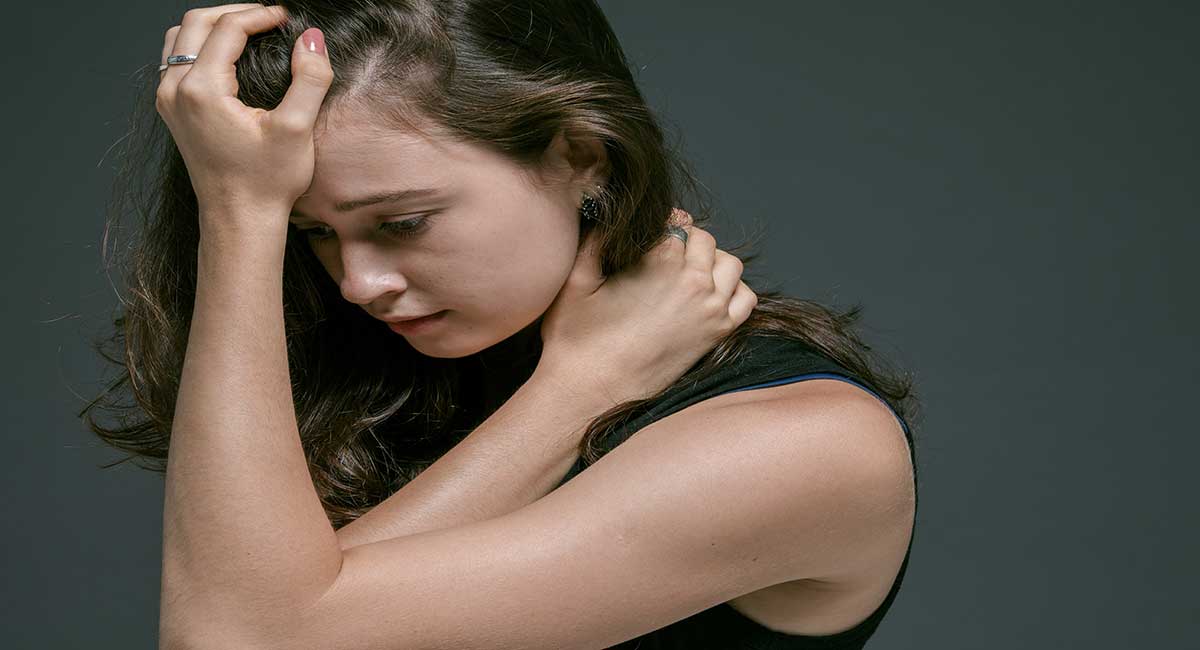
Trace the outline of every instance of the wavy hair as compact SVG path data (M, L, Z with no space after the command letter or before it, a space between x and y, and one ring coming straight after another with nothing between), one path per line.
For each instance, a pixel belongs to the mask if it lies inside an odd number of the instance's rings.
M713 213L712 196L677 153L638 88L614 32L595 0L288 0L288 22L268 32L252 35L237 64L238 96L247 106L273 109L289 88L292 44L303 30L314 25L323 30L334 75L321 115L333 106L367 110L398 128L419 132L430 123L446 135L497 151L518 165L533 169L556 132L602 140L608 157L608 182L596 197L601 217L580 227L597 229L602 271L610 276L635 263L662 238L673 207L688 209L698 226L707 228ZM541 345L537 324L478 354L458 359L428 358L345 301L302 237L290 225L283 272L287 351L298 427L314 484L335 529L353 521L408 482L473 430L533 372ZM105 223L105 267L117 267L128 287L109 332L92 344L103 358L120 368L116 377L79 414L105 443L130 454L105 468L133 459L141 467L163 473L195 295L199 208L184 162L154 106L153 66L134 109ZM746 355L749 337L766 335L802 341L863 378L909 425L917 407L912 376L892 370L854 331L861 304L841 312L764 287L750 278L752 241L724 249L743 260L745 280L759 297L751 316L674 384L691 383ZM673 387L656 395L615 406L591 421L578 449L588 465L603 455L603 438ZM122 216L140 217L139 238L117 247ZM98 423L94 409L114 414L113 425Z

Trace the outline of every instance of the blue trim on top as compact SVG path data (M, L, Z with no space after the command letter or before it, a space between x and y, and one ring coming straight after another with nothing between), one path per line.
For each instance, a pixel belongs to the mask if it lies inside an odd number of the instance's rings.
M910 431L904 420L897 415L892 407L872 389L859 382L838 374L823 372L816 372L784 378L727 391L729 393L774 386L781 385L807 379L822 378L838 380L855 385L872 395L887 407L898 420L907 435Z

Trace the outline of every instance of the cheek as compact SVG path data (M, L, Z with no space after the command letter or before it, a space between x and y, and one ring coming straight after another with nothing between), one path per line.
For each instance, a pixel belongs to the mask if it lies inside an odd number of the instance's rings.
M573 266L577 248L577 234L562 228L555 230L544 229L534 237L527 232L516 237L511 231L496 234L471 265L487 294L483 299L500 311L519 312L519 318L532 320L546 310L558 294Z

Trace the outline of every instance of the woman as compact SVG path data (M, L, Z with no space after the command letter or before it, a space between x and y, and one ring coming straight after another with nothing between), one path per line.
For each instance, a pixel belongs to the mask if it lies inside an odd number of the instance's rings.
M608 23L594 1L452 2L362 0L223 5L192 10L166 33L155 107L169 131L156 193L143 198L144 238L128 259L132 298L115 324L130 387L145 418L110 428L88 422L110 445L165 462L163 579L160 634L163 647L344 648L859 648L865 643L897 593L911 546L915 500L910 381L881 372L851 328L855 317L771 292L752 292L740 279L744 264L674 206L697 184L664 144Z

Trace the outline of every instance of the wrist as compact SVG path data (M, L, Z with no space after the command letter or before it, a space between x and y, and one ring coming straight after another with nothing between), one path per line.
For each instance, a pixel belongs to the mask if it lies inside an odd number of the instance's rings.
M290 208L250 201L233 201L226 203L199 203L198 222L202 238L207 237L211 241L224 243L228 242L238 246L245 245L284 244L286 240Z
M620 396L615 394L585 368L548 362L543 358L536 367L531 377L522 388L529 386L533 390L546 392L554 396L558 402L590 417L597 416L625 400Z
M283 272L286 241L273 242L267 238L237 235L227 231L207 232L202 230L197 249L198 282L241 285L243 289L261 287L263 282L273 286L281 283Z
M278 227L271 225L274 217L262 214L235 217L230 212L212 213L201 212L199 222L199 250L210 255L234 255L244 259L248 255L255 259L273 259L277 257L281 263L287 240L286 217L283 221L283 225ZM242 224L255 223L258 225L248 226Z

